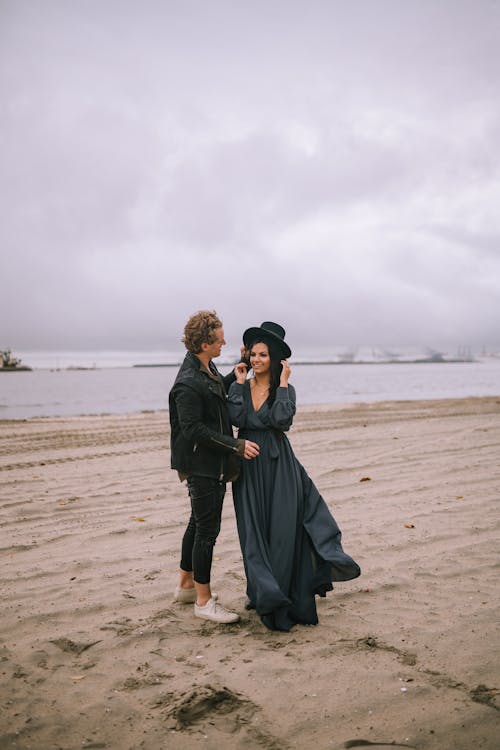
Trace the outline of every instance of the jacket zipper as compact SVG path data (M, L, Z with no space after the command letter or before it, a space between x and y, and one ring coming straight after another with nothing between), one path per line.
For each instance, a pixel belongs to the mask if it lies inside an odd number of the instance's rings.
M223 468L224 458L223 454L221 454L221 461L220 468L221 466L221 471L219 479L222 482L224 474ZM220 433L223 434L222 417L221 418L220 406L218 407L219 421L220 429Z

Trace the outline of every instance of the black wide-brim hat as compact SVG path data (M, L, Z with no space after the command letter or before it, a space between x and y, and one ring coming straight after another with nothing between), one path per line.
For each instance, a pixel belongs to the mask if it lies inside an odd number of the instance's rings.
M284 360L291 356L291 349L284 340L285 336L285 329L280 325L276 323L267 321L262 323L260 327L252 327L247 329L243 334L243 343L247 349L256 341L261 340L266 343L270 340L278 349Z

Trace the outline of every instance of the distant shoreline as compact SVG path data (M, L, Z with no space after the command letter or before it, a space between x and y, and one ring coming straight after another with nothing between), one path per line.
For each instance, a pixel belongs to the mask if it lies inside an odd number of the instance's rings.
M356 361L342 360L326 360L316 361L312 360L298 361L291 360L290 365L295 366L328 366L337 365L341 366L350 365L386 365L399 364L403 365L422 364L482 364L481 359L432 359L418 358L420 359L404 360L397 359L391 360L360 360ZM44 370L49 370L54 372L69 371L93 371L105 369L178 368L182 365L181 361L172 363L143 363L123 365L81 366L49 367L36 367L23 366L10 368L0 367L0 372L30 372ZM235 363L217 363L219 368L233 367Z
M395 359L387 360L376 360L372 361L368 360L348 361L350 360L326 360L316 361L312 360L300 361L290 361L291 365L299 366L320 365L372 365L397 364L441 364L464 363L468 364L477 363L481 363L481 361L473 358L462 359L458 358L449 359L421 358L408 360ZM178 362L176 363L144 363L131 365L134 368L153 368L180 367L182 363ZM221 367L231 366L231 363L218 365Z

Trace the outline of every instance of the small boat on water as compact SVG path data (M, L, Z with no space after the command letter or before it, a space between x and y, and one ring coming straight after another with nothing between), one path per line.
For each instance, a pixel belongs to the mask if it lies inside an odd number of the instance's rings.
M0 372L23 371L30 371L33 369L27 365L23 365L21 359L12 356L11 349L0 351L1 356L0 365Z

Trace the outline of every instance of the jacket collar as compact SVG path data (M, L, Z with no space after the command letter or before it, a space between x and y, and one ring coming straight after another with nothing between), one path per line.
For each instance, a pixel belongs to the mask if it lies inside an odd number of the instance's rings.
M187 352L185 357L184 364L189 368L200 372L205 374L213 380L220 383L220 376L212 371L203 364L195 354L191 352Z

